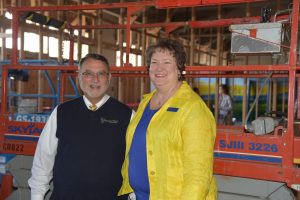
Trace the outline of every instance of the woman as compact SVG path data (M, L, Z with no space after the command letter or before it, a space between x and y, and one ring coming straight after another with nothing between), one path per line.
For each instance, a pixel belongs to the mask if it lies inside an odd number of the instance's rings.
M227 85L221 85L219 88L219 113L218 122L219 124L232 125L232 102Z
M213 116L205 104L183 79L183 72L185 68L186 56L183 46L177 42L172 40L162 40L158 44L151 46L147 49L147 64L151 81L154 85L156 90L144 96L135 115L130 124L127 130L126 143L126 151L125 160L122 168L123 184L118 195L134 192L138 200L184 200L209 200L216 199L216 184L213 175L213 151L216 131L215 122Z

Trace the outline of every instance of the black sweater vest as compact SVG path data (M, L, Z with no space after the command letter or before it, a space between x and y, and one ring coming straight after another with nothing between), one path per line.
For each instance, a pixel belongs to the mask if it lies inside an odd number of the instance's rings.
M96 111L92 111L87 108L82 97L61 104L58 108L57 113L57 131L56 135L58 139L58 144L53 171L53 178L54 190L52 195L52 199L59 200L61 199L66 200L115 200L122 183L121 169L125 153L125 139L126 131L132 112L130 108L111 97L110 96L109 100Z

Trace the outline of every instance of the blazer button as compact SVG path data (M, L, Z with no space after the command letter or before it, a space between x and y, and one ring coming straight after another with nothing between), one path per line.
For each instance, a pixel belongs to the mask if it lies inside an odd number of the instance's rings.
M148 152L149 155L153 155L153 153L151 150L149 151Z
M155 172L153 171L150 172L151 175L155 175Z

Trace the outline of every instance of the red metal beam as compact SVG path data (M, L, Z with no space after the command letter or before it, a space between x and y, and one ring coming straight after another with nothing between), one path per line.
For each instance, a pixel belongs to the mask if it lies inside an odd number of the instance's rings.
M297 41L298 33L299 11L299 0L294 0L293 3L292 19L291 40L290 50L289 61L290 68L289 75L289 88L288 107L289 105L288 114L288 120L287 133L285 134L284 147L283 165L289 167L293 165L294 141L293 143L294 137L294 115L295 93L295 78L296 74L297 54Z
M237 65L233 66L186 66L186 71L189 72L209 72L214 71L212 72L233 71L259 71L257 70L264 71L287 71L291 69L300 69L300 66L295 67L291 67L288 65ZM120 67L112 66L110 71L146 71L146 67Z
M133 78L142 77L147 78L150 76L147 74L143 74L129 73L122 73L124 74L116 73L112 73L112 77L128 77Z
M116 72L121 71L119 72L124 71L130 71L143 72L145 71L146 73L146 67L121 67L111 66L110 69L110 71L114 72L114 71Z
M7 102L8 86L8 68L4 66L2 66L2 95L1 100L2 98L1 103L1 116L4 116L7 112Z
M19 13L15 11L13 11L12 14L13 15L12 22L12 50L11 63L12 65L16 65L18 61L18 33L19 17Z
M270 165L268 166L264 164L253 163L249 162L244 162L234 161L227 159L215 159L214 162L214 173L217 174L221 175L234 176L246 178L259 179L274 181L283 181L283 175L282 169L278 166L274 165Z
M234 66L186 66L186 71L189 72L217 72L240 71L286 71L294 69L300 69L300 66L294 67L296 66L282 65L236 65ZM51 70L76 71L78 70L78 66L57 66L37 65L33 66L21 65L19 64L14 66L10 65L3 65L3 67L7 67L9 69L15 69L42 70ZM123 67L111 66L111 70L112 72L117 71L115 72L121 71L119 72L128 71L136 71L141 72L146 71L146 67L143 66L139 67L128 67L130 66Z
M131 39L130 41L131 34L130 30L131 24L131 8L128 8L127 10L127 14L126 29L126 55L125 66L129 66L129 57L131 45ZM122 60L122 55L121 58Z
M15 66L9 65L3 65L3 67L7 67L9 69L15 69L22 70L20 69L35 70L55 70L72 71L76 71L78 70L78 66L55 66L49 65L51 66L43 65L39 65L31 66L23 65L17 64L19 65L13 65Z
M161 27L170 27L168 26L176 27L180 27L188 25L188 22L162 22L164 23L159 23L143 24L132 24L132 28L146 28Z
M168 23L160 23L142 24L131 24L131 28L134 29L143 28L147 28L162 27L175 26L179 27L188 25L188 22L170 22ZM106 24L102 25L76 25L72 26L72 28L77 29L125 29L127 28L126 24Z
M72 28L75 29L126 29L126 24L105 24L101 25L73 25ZM132 27L134 26L133 24Z
M7 9L10 11L16 11L20 12L27 11L67 11L74 10L72 11L87 10L107 9L120 8L126 8L140 6L154 6L154 2L152 1L143 1L139 2L135 2L117 3L112 3L94 4L90 4L74 5L70 5L50 6L36 6L32 7L28 6L16 7L8 7Z
M245 73L237 74L215 74L211 73L207 72L209 73L193 74L186 74L185 77L188 78L209 78L207 77L214 78L266 78L270 75L268 74L250 74L248 73L244 74ZM273 73L272 78L286 78L289 76L286 74L274 74Z
M265 0L202 0L202 5L206 6L207 5L213 5L228 4L244 3L248 3L248 2L250 3L262 1L267 1ZM185 0L180 0L183 1Z
M201 73L195 72L197 73L191 74L185 74L185 77L188 78L217 78L215 77L220 78L266 78L270 75L268 74L258 74L242 73L228 74L216 73L201 71ZM148 75L147 71L141 71L141 72L130 70L133 72L124 72L123 70L121 71L111 71L112 76L117 77L144 77L149 78L149 73ZM288 74L284 74L278 73L280 74L274 74L273 73L272 78L288 78ZM296 77L300 78L300 75L296 75Z
M59 103L63 103L64 101L64 96L66 84L66 76L64 74L60 73L60 80L59 78L60 83L59 98Z
M182 0L171 0L173 1L165 0L156 0L156 6L159 8L164 8L183 7L188 7L203 6L214 5L227 4L242 3L251 2L264 1L262 0L188 0L190 1Z
M300 80L298 76L298 80L297 85L298 83L297 92L297 104L300 105ZM300 106L298 106L297 109L297 118L299 121L300 117Z
M233 24L244 24L255 23L259 23L261 17L259 16L253 16L253 17L235 18L227 19L223 19L204 21L189 21L188 24L193 28L201 28L216 27L220 27L229 26ZM277 18L277 22L279 20L283 20L288 19L288 15L282 15ZM273 18L270 20L273 21Z
M28 6L16 7L8 7L9 12L13 10L18 11L62 11L75 10L73 11L82 10L91 10L104 9L121 8L125 8L139 6L155 6L158 8L181 7L191 7L200 6L215 5L226 4L241 3L252 2L265 1L263 0L192 0L188 1L176 0L171 1L167 0L156 0L156 2L154 1L129 2L123 3L112 3L94 4L72 5L49 6L38 6L32 7Z
M70 47L69 56L69 65L74 65L74 33L73 29L70 29L70 36L69 40L70 38L70 42L69 49Z
M295 137L294 140L294 159L298 159L297 160L298 165L300 161L300 137Z
M193 28L202 28L213 27L217 27L228 26L234 24L241 24L252 23L256 23L260 22L260 16L256 16L252 17L236 18L226 19L222 19L206 21L189 21L188 24Z
M234 18L222 19L206 21L197 21L175 22L165 22L161 23L139 24L131 24L131 28L134 29L143 28L164 27L173 27L177 28L178 27L189 26L192 28L201 28L216 27L220 27L229 26L233 24L240 24L255 23L259 23L260 21L260 16L252 16L254 17ZM123 29L127 28L127 26L122 24L106 24L104 25L76 25L72 26L72 28L77 29ZM288 15L282 15L277 18L279 20L283 20L288 19Z
M206 73L203 73L199 74L186 74L185 77L188 78L209 78L207 77L214 78L267 78L268 76L268 74L218 74ZM129 73L113 72L111 73L113 77L142 77L149 78L149 74L145 71L144 73L139 73L129 72ZM273 77L271 78L287 78L288 76L289 75L279 74L275 74L271 76Z
M278 71L276 70L282 71L286 71L290 69L291 68L287 65L242 65L238 66L237 65L233 66L187 66L186 69L188 71L220 71L218 72L225 71Z

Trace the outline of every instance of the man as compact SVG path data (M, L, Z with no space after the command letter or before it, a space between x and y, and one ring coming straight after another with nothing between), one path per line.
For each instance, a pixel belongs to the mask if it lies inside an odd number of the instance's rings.
M110 82L111 76L107 59L101 55L95 54L88 54L79 62L79 71L78 75L80 87L84 94L83 96L61 104L54 109L40 136L34 158L32 169L32 175L28 182L31 189L31 200L42 200L49 187L49 182L53 178L54 189L51 196L52 200L114 200L118 199L117 194L122 182L121 169L125 153L125 138L126 130L132 114L132 110L128 107L106 94ZM126 197L118 197L121 199Z

